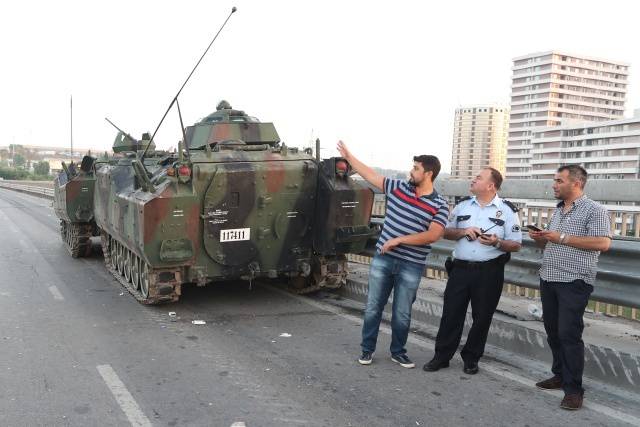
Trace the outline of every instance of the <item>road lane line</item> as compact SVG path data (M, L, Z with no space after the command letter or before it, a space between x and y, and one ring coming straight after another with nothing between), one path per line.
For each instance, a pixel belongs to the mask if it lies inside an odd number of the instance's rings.
M342 309L323 302L315 301L302 296L296 295L269 285L263 285L265 288L320 309L327 311L349 320L358 325L362 325L363 321L361 317L355 316L350 314L344 313ZM640 426L640 418L594 402L585 401L582 406L604 415L635 426ZM488 361L483 363L483 369L497 376L534 388L538 393L538 389L535 386L535 381L506 370ZM415 335L410 334L407 341L425 349L434 350L434 343L425 341L416 337ZM391 328L385 325L381 324L379 331L391 336ZM549 394L560 397L562 397L562 393L551 391L544 391Z
M116 400L127 417L132 426L139 427L149 427L152 425L148 418L146 417L133 397L119 378L116 373L110 365L100 365L96 368L114 396Z
M53 285L48 288L48 289L53 296L55 300L62 301L64 300L64 298L58 289L55 285Z

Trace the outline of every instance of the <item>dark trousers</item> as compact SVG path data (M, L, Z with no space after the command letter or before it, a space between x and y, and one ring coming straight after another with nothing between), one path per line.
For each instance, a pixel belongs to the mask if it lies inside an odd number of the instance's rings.
M583 393L582 382L582 377L584 366L584 344L582 338L582 333L584 328L583 317L593 286L581 280L570 282L548 282L541 280L541 292L544 326L548 337L547 341L551 349L553 358L552 371L556 376L562 378L563 388L566 394Z
M469 302L471 302L473 323L461 353L463 360L467 362L477 362L483 354L493 315L496 309L502 292L504 280L504 263L495 260L482 263L470 264L454 261L445 290L443 312L435 346L435 359L447 361L453 357L460 343Z

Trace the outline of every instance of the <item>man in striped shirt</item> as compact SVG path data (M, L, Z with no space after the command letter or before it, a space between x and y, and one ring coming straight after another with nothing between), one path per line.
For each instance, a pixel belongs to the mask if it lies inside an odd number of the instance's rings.
M426 258L431 249L430 244L443 237L449 213L448 203L433 189L433 183L440 170L440 163L437 157L428 155L415 156L410 181L385 178L353 156L341 140L337 146L339 152L363 178L386 195L386 213L382 231L377 244L377 252L372 260L369 275L369 288L362 332L362 354L358 362L363 365L371 364L376 345L383 309L387 303L392 289L394 293L391 318L392 339L390 349L392 360L404 367L411 368L415 366L406 353L405 347L410 326L412 305L416 298L417 290L425 268Z

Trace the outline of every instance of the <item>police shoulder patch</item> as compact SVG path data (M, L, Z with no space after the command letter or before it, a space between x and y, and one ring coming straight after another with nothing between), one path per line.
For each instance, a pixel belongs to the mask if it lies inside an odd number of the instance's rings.
M509 207L514 213L517 213L519 210L515 204L506 199L502 199L503 203Z

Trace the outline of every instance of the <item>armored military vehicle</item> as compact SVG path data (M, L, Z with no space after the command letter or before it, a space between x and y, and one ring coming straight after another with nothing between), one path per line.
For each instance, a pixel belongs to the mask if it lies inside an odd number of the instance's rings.
M88 255L91 251L91 237L97 233L93 213L93 202L95 179L93 164L96 159L85 155L78 171L78 166L72 162L68 165L63 162L63 171L56 176L54 184L54 210L60 221L60 229L61 237L72 257L76 258Z
M338 287L345 282L347 270L346 254L361 252L372 232L369 224L373 196L372 191L351 178L349 164L342 158L320 160L312 155L312 151L289 147L282 143L273 124L261 122L221 101L216 111L185 130L186 141L176 153L162 153L140 159L139 145L119 131L114 145L117 156L106 161L83 160L82 171L65 183L56 181L55 211L61 219L63 237L74 257L86 254L89 249L87 241L96 229L100 232L106 266L130 292L144 304L178 300L183 283L205 284L232 279L285 278L293 289L306 292L325 287Z

